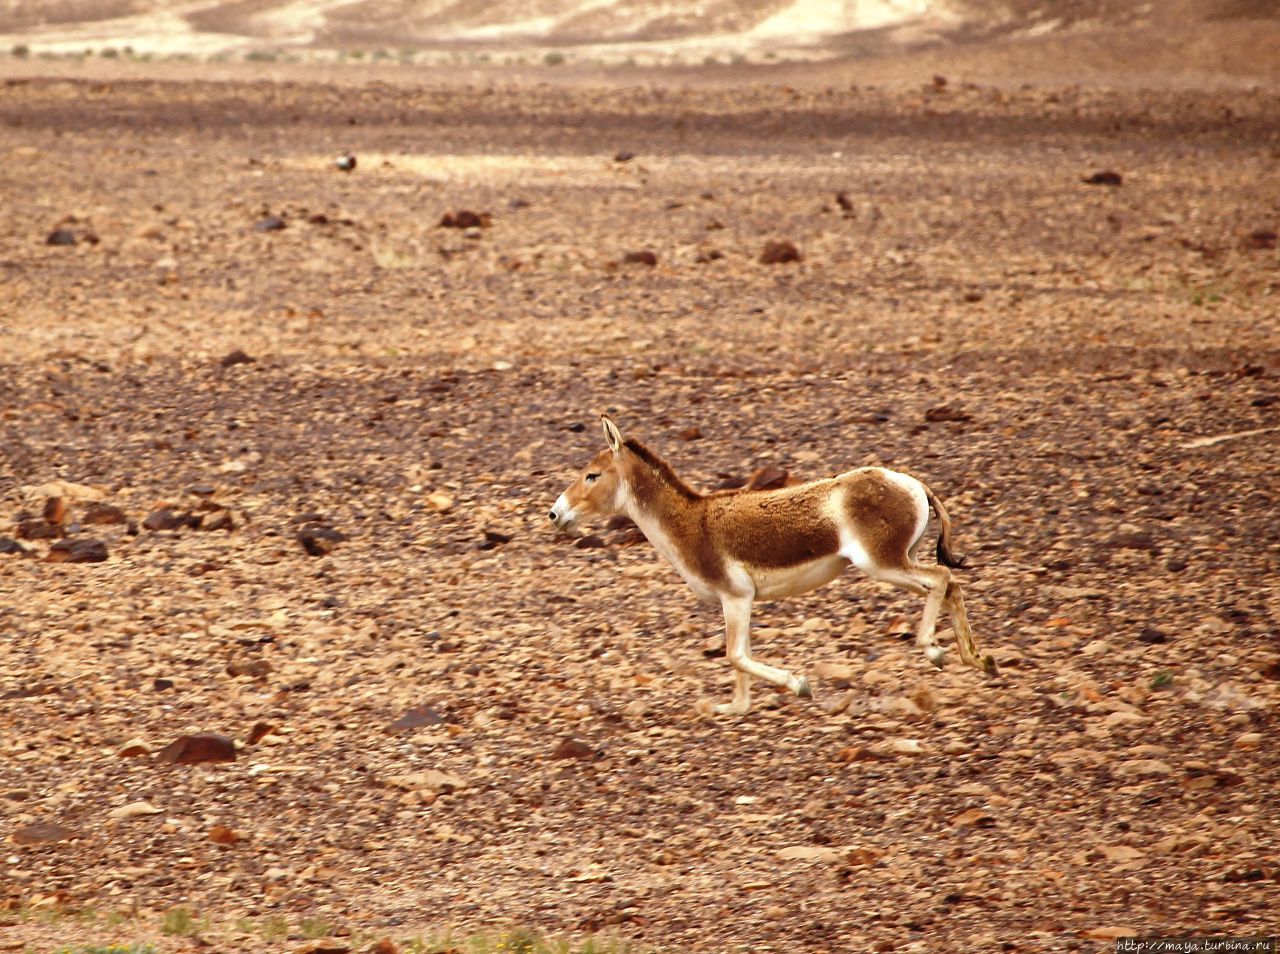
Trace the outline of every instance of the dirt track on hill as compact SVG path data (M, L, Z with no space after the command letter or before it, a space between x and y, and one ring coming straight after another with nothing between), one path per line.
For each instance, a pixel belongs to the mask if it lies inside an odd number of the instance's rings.
M210 950L306 950L304 921L368 943L518 925L563 936L616 935L647 951L1106 951L1121 934L1274 934L1280 875L1275 819L1280 544L1275 523L1280 399L1280 98L1275 93L944 84L902 91L774 87L431 86L11 79L0 101L0 535L29 553L0 553L0 801L6 857L0 939L43 952L63 944L150 939L164 952L202 943L158 931L164 910L190 909ZM758 609L757 654L816 678L816 701L765 694L747 718L701 716L696 700L729 695L730 667L708 645L722 624L651 551L610 530L590 549L549 535L544 510L600 443L596 415L604 409L703 488L773 465L804 479L872 462L920 473L947 503L971 567L961 574L978 640L1002 665L999 680L929 667L908 636L920 604L850 575L813 595ZM190 732L219 732L242 743L234 763L165 765L157 753ZM53 564L42 532L105 543L106 562ZM766 240L793 241L802 261L760 265ZM328 555L310 556L297 537L304 530L341 533ZM471 229L438 225L459 209L488 215ZM136 525L85 522L108 504ZM175 514L175 530L141 526L161 509ZM279 917L295 936L269 938L260 927ZM331 160L349 148L359 165L345 174ZM144 801L155 814L110 815Z

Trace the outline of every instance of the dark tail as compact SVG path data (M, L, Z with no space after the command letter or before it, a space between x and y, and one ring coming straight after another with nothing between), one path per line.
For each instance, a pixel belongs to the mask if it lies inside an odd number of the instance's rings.
M927 486L924 487L928 501L938 518L940 529L936 550L936 556L938 564L951 568L959 568L963 566L965 561L965 555L955 553L951 545L951 523L948 515L941 502Z

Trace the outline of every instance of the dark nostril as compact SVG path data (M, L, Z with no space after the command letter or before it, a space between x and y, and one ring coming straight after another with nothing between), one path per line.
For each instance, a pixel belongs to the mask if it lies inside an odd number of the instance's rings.
M550 512L549 517L553 523L554 522L555 522L557 518L556 514L554 511Z

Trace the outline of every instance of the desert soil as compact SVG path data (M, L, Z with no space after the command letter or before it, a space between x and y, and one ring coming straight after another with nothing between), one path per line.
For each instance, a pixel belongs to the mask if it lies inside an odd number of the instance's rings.
M304 921L354 948L516 926L568 938L615 937L642 951L1110 951L1119 935L1274 934L1280 898L1277 790L1280 432L1280 94L1272 87L1215 88L917 81L910 85L733 83L542 84L503 78L426 84L110 77L14 76L0 94L0 538L0 701L0 821L4 855L0 950L145 940L160 950L309 950ZM601 410L705 488L772 466L801 479L877 462L921 474L948 505L970 565L960 573L978 639L1002 667L994 680L957 664L935 673L909 637L921 602L850 575L809 596L757 608L756 654L814 677L815 701L762 692L747 717L711 718L696 703L729 696L731 671L714 647L722 621L626 530L600 528L590 547L550 534L545 510L600 443ZM191 732L236 739L235 761L174 764L160 753ZM105 544L105 562L50 562L88 539ZM768 240L794 242L800 261L760 264ZM193 937L160 933L171 909L193 913ZM478 213L473 228L440 228L443 215Z

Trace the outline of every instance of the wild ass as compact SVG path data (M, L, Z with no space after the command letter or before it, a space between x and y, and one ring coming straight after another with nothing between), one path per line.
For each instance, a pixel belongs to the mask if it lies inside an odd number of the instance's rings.
M942 504L927 486L912 476L877 467L863 467L833 477L775 490L733 490L702 494L687 486L664 460L637 440L625 440L610 417L601 415L607 446L556 501L549 518L557 530L568 533L580 519L625 514L702 599L720 602L726 619L726 655L736 671L733 701L713 706L717 713L739 715L749 712L752 677L810 698L809 679L755 660L750 649L752 602L796 596L830 582L852 563L872 578L926 597L916 641L930 661L940 669L945 655L934 636L938 613L947 608L962 661L994 675L996 665L990 656L981 659L966 616L961 590L950 571L964 560L952 551L950 518ZM927 527L930 507L938 517L937 566L919 564L914 556Z

